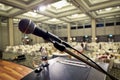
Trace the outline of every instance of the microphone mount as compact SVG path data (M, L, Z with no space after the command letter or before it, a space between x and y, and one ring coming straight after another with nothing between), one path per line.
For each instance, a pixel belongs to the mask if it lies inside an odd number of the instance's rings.
M47 69L49 65L47 61L47 56L43 56L42 59L42 63L39 65L40 66L35 69L35 73L39 73L46 67Z

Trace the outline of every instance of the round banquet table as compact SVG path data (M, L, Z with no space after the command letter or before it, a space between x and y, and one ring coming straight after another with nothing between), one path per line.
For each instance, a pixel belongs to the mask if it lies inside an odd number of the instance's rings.
M33 71L33 70L29 68L15 63L3 60L0 60L0 80L19 80L28 74Z

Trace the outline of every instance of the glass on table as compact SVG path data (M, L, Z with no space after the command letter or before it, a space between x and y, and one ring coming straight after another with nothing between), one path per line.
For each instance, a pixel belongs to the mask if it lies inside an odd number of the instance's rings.
M37 57L34 57L32 61L33 67L37 68L37 66L38 68L41 63L41 57L39 56L35 56Z

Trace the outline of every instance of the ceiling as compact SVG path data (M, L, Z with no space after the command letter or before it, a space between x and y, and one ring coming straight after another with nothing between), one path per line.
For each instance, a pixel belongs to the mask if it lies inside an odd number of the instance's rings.
M18 21L23 18L27 18L31 19L36 22L41 23L54 24L69 23L73 22L82 23L88 23L92 18L99 22L104 20L108 20L108 21L112 20L113 21L115 20L120 21L120 0L0 0L0 16L9 17L13 17L14 19L14 21Z

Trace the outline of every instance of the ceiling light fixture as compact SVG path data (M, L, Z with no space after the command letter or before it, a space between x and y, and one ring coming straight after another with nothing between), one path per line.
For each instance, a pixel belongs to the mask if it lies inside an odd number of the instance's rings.
M101 8L100 10L95 11L98 13L98 12L102 12Z
M113 8L107 8L104 10L109 11Z
M58 2L57 2L51 5L53 6L57 9L59 9L68 5L70 5L66 0L62 0Z
M84 14L74 14L70 16L66 16L69 18L75 18L86 17L86 15Z
M37 11L38 10L34 10L32 11L36 13Z
M46 6L40 6L39 9L41 11L45 11L46 10Z
M52 7L50 6L52 5L47 5L48 8Z
M100 13L102 10L99 10Z
M78 14L74 14L72 15L70 16L72 17L78 17Z
M60 21L58 19L54 18L52 19L48 21Z
M120 8L120 6L117 6L117 8Z

